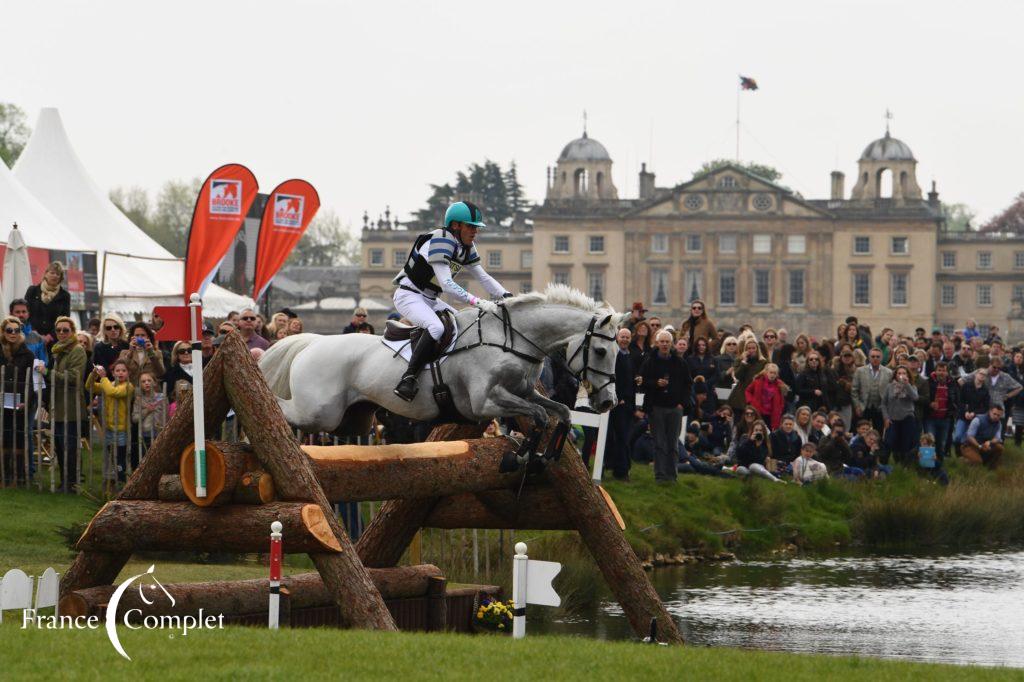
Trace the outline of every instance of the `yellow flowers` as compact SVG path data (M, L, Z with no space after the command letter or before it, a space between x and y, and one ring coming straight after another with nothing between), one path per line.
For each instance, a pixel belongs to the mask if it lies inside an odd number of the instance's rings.
M493 630L507 631L510 627L512 620L512 610L513 606L511 601L503 602L494 599L488 596L482 598L476 613L481 627Z

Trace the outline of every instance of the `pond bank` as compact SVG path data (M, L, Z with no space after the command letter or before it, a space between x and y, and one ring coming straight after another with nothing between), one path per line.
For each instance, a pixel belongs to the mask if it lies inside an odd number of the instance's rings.
M953 462L949 467L952 483L944 488L908 470L897 469L887 480L864 482L828 480L810 486L782 485L759 479L746 481L692 475L680 476L676 485L655 483L649 466L633 466L630 483L609 480L605 484L627 524L626 535L639 556L652 563L661 556L665 563L680 563L697 559L729 558L729 552L746 557L799 551L828 552L850 547L869 549L979 548L1024 542L1024 454L1009 447L1002 467L994 472Z

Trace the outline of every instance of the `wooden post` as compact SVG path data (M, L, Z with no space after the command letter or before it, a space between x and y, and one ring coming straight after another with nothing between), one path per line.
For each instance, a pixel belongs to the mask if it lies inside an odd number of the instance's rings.
M177 473L178 463L182 450L193 438L192 403L190 394L184 399L173 417L157 438L117 498L151 500L158 498L160 478L166 474ZM130 553L110 552L81 551L61 578L60 591L62 595L72 590L112 583L130 558ZM208 430L217 429L230 408L223 384L225 359L218 353L203 370L205 399L204 406Z
M397 630L393 618L359 558L347 534L335 516L332 508L315 477L308 458L299 448L286 421L275 396L270 391L255 360L239 336L228 335L218 352L231 367L224 380L225 390L243 428L265 470L273 477L279 500L310 500L319 506L341 548L339 553L309 555L338 605L343 622L353 627L388 630Z
M683 643L683 638L664 606L630 545L621 531L617 520L610 507L605 502L599 487L591 480L579 454L567 444L560 459L547 467L547 477L552 487L558 492L570 520L577 529L637 635L641 638L649 634L651 618L658 619L658 640L679 644Z

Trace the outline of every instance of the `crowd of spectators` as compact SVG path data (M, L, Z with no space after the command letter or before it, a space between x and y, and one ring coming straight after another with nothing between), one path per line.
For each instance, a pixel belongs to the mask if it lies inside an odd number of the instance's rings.
M155 313L148 322L140 320L127 323L113 311L91 321L80 331L70 308L70 296L63 285L64 269L57 261L47 268L39 284L29 287L25 297L9 303L9 316L3 320L0 338L3 360L0 371L4 404L2 414L4 484L23 483L35 475L36 449L42 443L46 461L61 467L59 488L73 494L79 475L77 468L82 438L98 432L110 457L104 461L104 476L115 484L124 482L192 385L194 370L190 343L156 340L164 321ZM213 357L225 335L237 330L255 358L279 339L303 332L303 321L289 308L274 314L268 322L253 309L230 313L220 325L203 324L201 357L204 365Z
M896 464L914 468L942 483L949 482L945 464L951 455L995 469L1003 453L1003 439L1011 435L1019 446L1024 435L1024 346L1008 347L994 326L983 336L972 319L963 330L949 336L919 328L911 334L888 328L876 333L850 315L831 339L775 328L756 330L747 324L730 331L715 325L703 300L694 300L688 317L675 328L647 314L639 301L617 334L616 385L618 405L612 410L604 464L616 478L627 480L632 462L652 463L656 480L672 483L680 473L719 476L758 476L772 481L805 483L828 477L859 479L885 477ZM553 368L548 389L568 405L575 388ZM595 439L586 439L583 446L587 457Z

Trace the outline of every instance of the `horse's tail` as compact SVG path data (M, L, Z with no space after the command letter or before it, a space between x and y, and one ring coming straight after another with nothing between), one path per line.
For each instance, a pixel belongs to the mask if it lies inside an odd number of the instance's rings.
M308 347L311 343L320 338L319 334L303 333L286 337L276 342L264 353L258 363L273 394L285 400L291 400L290 383L290 368L297 355Z

